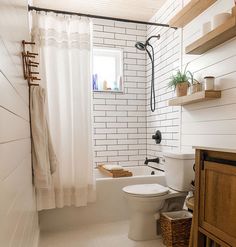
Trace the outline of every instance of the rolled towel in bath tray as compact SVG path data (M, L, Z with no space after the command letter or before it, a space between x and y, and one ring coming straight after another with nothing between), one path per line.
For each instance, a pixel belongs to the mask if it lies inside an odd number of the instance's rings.
M110 165L100 164L99 166L98 164L98 169L103 173L109 176L114 178L123 177L129 177L133 175L131 171L130 173L128 170L123 169L123 167L118 165Z

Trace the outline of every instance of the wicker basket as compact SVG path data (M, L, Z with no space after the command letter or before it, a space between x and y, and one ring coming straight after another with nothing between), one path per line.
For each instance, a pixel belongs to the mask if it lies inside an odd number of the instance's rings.
M162 238L163 236L163 243L168 247L188 247L189 243L190 232L192 220L192 214L185 210L181 210L183 211L170 212L162 213L160 219Z

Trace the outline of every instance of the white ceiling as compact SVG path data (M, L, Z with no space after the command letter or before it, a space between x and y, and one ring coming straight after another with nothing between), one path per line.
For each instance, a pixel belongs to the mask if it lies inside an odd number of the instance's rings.
M167 0L33 0L33 5L39 7L55 9L69 11L78 12L87 14L102 15L112 17L124 18L136 20L148 21L158 10L163 4Z

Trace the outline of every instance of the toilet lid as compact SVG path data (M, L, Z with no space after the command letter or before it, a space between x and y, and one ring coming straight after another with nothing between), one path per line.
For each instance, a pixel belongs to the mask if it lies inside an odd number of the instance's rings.
M151 196L159 196L167 194L169 191L169 189L168 188L158 184L139 184L137 185L133 185L127 186L123 188L123 191L130 194L142 196L146 197Z

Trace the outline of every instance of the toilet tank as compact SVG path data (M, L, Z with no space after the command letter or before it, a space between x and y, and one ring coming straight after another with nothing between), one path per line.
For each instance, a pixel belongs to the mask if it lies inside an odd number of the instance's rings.
M191 188L191 181L194 180L194 173L193 166L195 162L195 157L194 153L174 153L168 152L170 153L164 153L163 155L164 159L163 161L166 178L167 186L175 190L180 191L189 191Z

